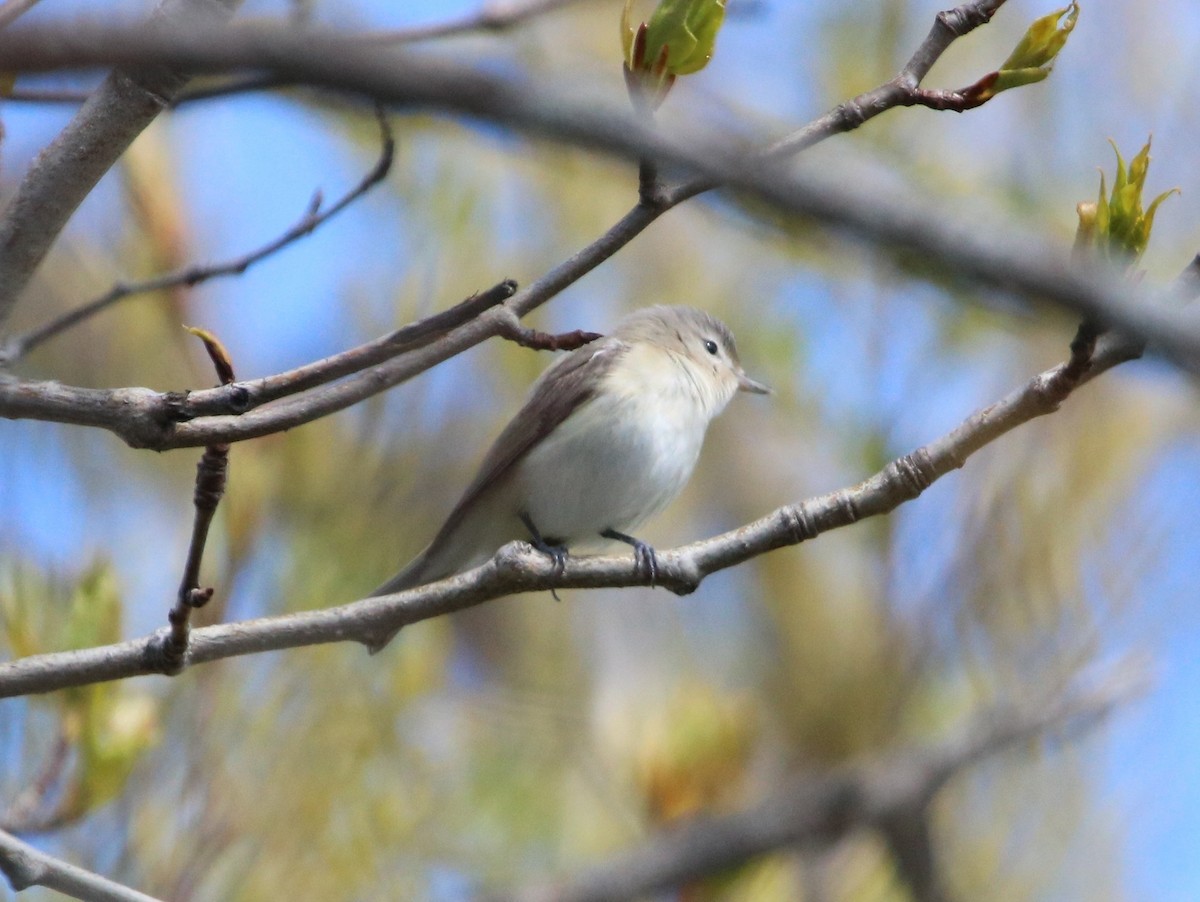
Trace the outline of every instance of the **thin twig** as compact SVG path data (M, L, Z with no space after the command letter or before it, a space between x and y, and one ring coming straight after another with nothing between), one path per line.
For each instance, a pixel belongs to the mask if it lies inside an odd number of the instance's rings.
M952 431L893 462L859 484L778 509L756 521L717 536L657 554L656 584L679 594L690 593L707 576L779 548L791 546L870 517L886 514L921 495L933 482L963 466L971 455L1024 423L1054 411L1082 384L1130 358L1131 350L1118 336L1106 336L1099 344L1090 367L1079 382L1064 375L1065 363L1042 373L1001 400L971 415ZM520 592L572 588L607 588L648 585L650 578L629 556L569 557L561 569L526 543L516 542L502 547L488 563L464 573L426 586L330 608L194 629L184 666L259 652L351 640L368 646L407 625ZM176 672L163 655L165 632L109 646L31 656L0 665L0 699L146 674Z
M517 289L516 281L505 280L488 289L472 295L453 307L410 324L379 338L315 362L265 378L215 389L192 392L171 402L169 416L172 421L180 423L199 417L218 415L242 415L266 403L300 393L381 364L395 357L424 347L451 331L473 320L513 296Z
M0 868L15 893L34 886L41 886L87 902L157 902L152 897L40 851L0 829Z
M535 350L557 351L570 351L603 337L601 333L579 330L555 334L521 326L515 318L508 320L500 333L500 337L510 340L523 347Z
M10 342L4 358L10 361L17 359L48 340L106 310L121 300L134 296L180 286L190 287L218 277L240 275L251 267L313 232L385 179L394 159L395 141L382 107L376 107L376 119L380 129L381 152L371 170L349 191L328 208L322 209L321 192L315 194L304 216L280 236L252 252L221 263L205 265L194 265L137 282L119 282L99 297L23 335L15 336Z
M936 858L936 850L931 830L929 805L933 794L921 788L910 805L897 804L893 813L880 817L876 825L886 840L897 872L908 886L913 902L949 902L943 886Z
M0 416L38 419L110 429L133 447L167 450L167 446L194 447L252 437L245 429L268 428L262 434L272 433L282 411L277 403L265 419L256 410L242 416L238 414L274 397L287 401L290 394L355 373L355 377L303 396L300 406L304 416L311 412L313 403L328 405L326 413L341 409L394 385L389 359L401 354L424 370L459 351L444 343L448 334L469 342L468 347L500 333L502 320L485 318L492 309L514 294L516 283L507 279L487 291L473 296L455 306L353 349L264 379L187 393L161 393L143 388L97 389L68 386L52 381L17 380L0 375ZM202 414L207 434L205 441L189 442L195 426L188 419ZM232 424L232 431L208 428L216 424ZM432 359L420 356L426 348L438 356ZM463 339L481 332L479 338ZM504 310L506 320L514 314Z
M181 667L188 643L192 611L205 605L213 596L213 587L200 588L199 577L209 529L226 486L230 446L224 443L207 446L197 466L193 497L195 512L192 535L177 597L168 614L169 630L163 649L164 656L170 667ZM188 329L201 339L223 385L236 381L233 367L227 351L216 338L204 330Z

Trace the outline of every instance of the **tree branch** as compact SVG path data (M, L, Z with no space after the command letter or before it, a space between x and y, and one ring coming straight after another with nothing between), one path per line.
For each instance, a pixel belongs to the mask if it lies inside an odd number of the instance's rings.
M222 443L207 446L198 464L193 493L194 518L191 538L180 584L174 604L168 613L169 630L162 650L169 666L181 667L190 635L190 621L193 610L204 606L211 600L214 591L212 587L200 589L199 576L209 530L217 508L226 488L230 446ZM207 331L188 327L190 331L203 342L221 383L227 385L235 381L234 370L227 351L219 340Z
M497 33L508 30L529 19L583 2L583 0L525 0L525 2L491 3L483 5L477 12L450 21L423 26L368 32L359 35L359 40L368 45L401 45L448 37L460 36L480 31ZM293 86L294 81L276 76L268 75L230 79L218 85L185 88L168 104L173 108L193 102L226 97L238 94ZM92 91L14 89L3 96L4 101L24 103L78 104L86 101ZM0 7L0 27L7 23L2 20L8 7L21 7L20 13L39 0L6 0Z
M704 175L667 192L661 205L638 204L604 235L518 295L504 308L478 318L416 353L386 351L387 361L329 388L248 413L250 408L298 390L287 373L273 379L281 394L265 389L257 401L245 385L232 386L221 396L198 392L190 396L194 408L181 414L171 398L132 388L108 394L43 383L0 383L0 415L33 417L109 428L133 446L161 449L243 440L288 429L362 401L512 327L507 318L528 313L612 255L668 209L710 185ZM961 270L988 284L1053 299L1093 317L1162 339L1179 356L1199 357L1200 341L1176 311L1153 309L1140 297L1127 301L1128 287L1081 269L1069 269L1042 243L1005 238L1021 231L997 227L985 229L930 217L909 198L887 198L785 177L759 164L748 168L744 153L726 148L711 155L700 152L696 168L723 166L722 177L755 191L783 209L819 217L874 240L922 255L927 260ZM555 95L452 66L362 54L361 48L335 72L316 72L329 83L371 85L378 92L417 103L442 101L457 109L572 138L586 132L602 145L628 153L636 160L650 151L682 163L698 157L695 141L665 142L623 112L610 114L576 97ZM235 59L270 59L280 70L316 59L336 60L347 41L325 36L237 29L222 32L217 47L183 37L161 46L142 33L116 32L100 43L105 49L127 44L127 54L187 52L189 62L234 66ZM976 1L942 15L963 20L957 31L936 26L897 82L918 78L956 35L984 21L997 4ZM40 59L43 66L68 56L76 61L101 52L84 32L47 46L47 34L23 34L24 59ZM833 112L767 150L768 156L810 144L856 118ZM889 102L886 97L870 107L874 116ZM195 420L200 410L217 415Z
M1094 685L1083 684L1048 699L1023 699L979 713L961 732L940 743L893 753L873 763L800 778L772 791L768 800L739 814L694 821L642 841L637 848L578 874L494 898L520 902L595 902L646 897L704 877L715 876L766 854L809 844L830 842L860 828L885 830L915 809L924 811L933 797L952 777L979 761L1078 721L1089 727L1143 689L1144 675L1119 675ZM934 889L921 900L940 898Z
M16 360L39 345L129 297L179 286L191 287L217 277L242 274L252 266L311 233L369 191L386 177L394 159L395 141L382 109L377 107L376 116L380 131L381 151L377 162L358 184L328 208L321 210L321 192L317 192L304 216L283 234L254 251L222 263L190 266L141 281L129 283L119 282L99 297L23 335L14 336L0 357L0 364Z
M187 87L179 92L168 105L171 110L192 102L218 99L240 94L289 87L294 82L274 75L261 76L260 75L223 79L214 84ZM34 104L79 104L85 102L91 94L91 90L16 88L2 98L7 102Z
M0 868L16 893L33 886L42 886L88 902L157 902L154 898L42 852L0 829Z
M287 410L273 412L264 424L261 417L232 415L277 398L282 398L357 372L359 377L331 388L330 397L314 394L305 399L294 419L298 425L388 388L387 367L375 365L410 350L432 344L440 335L481 320L487 312L513 294L517 284L507 280L450 308L361 346L274 376L190 393L161 393L145 388L97 389L68 386L52 381L19 380L0 372L0 417L36 419L110 430L132 447L160 450L213 444L272 433L277 422L288 422ZM188 440L198 432L187 421L196 415L228 412L230 416L208 416L205 424L230 424L223 433L221 427L205 429L206 439L195 442ZM502 325L490 320L480 327L489 331L472 344L499 333ZM327 412L316 406L322 403L330 406Z
M414 107L446 109L637 159L652 155L699 175L667 196L664 209L715 182L745 191L790 214L814 219L898 253L916 255L927 265L946 267L981 283L1023 297L1042 297L1075 313L1153 340L1158 348L1186 367L1200 367L1200 340L1197 330L1161 304L1127 301L1131 290L1109 271L1069 265L1050 242L1021 240L999 223L959 222L931 215L926 204L914 196L885 196L850 183L832 184L827 177L786 171L761 155L747 154L744 141L724 136L691 121L676 122L671 134L649 129L621 107L583 92L530 84L521 80L473 70L444 61L366 52L351 39L322 34L252 28L146 34L132 30L76 28L69 33L21 28L18 40L0 32L0 52L14 69L49 68L111 61L179 61L204 72L264 66L277 74ZM625 218L626 242L662 211ZM995 4L967 3L958 9L987 9ZM531 305L509 305L520 315L544 298ZM256 436L272 430L259 423L252 431ZM389 385L409 377L402 372ZM493 334L474 333L478 341Z
M773 550L797 544L834 529L889 512L922 494L934 481L963 466L971 454L1024 423L1053 411L1081 384L1138 354L1118 337L1104 337L1098 346L1090 368L1079 378L1067 374L1067 362L1044 372L996 403L973 414L950 433L894 461L858 485L784 507L730 532L657 554L656 585L683 595L693 591L707 575L736 565ZM560 571L552 561L526 543L514 542L501 548L488 563L457 576L403 592L330 608L195 629L182 666L266 651L351 640L369 646L405 626L515 593L570 588L605 588L647 585L650 577L628 556L569 557ZM147 674L176 673L176 665L164 654L165 630L150 636L102 647L38 655L0 664L0 698L48 691Z
M136 75L117 69L104 80L66 127L38 156L0 217L0 328L4 323L33 274L73 212L134 139L184 86L187 76L169 67L141 68ZM237 0L164 0L158 11L166 22L204 27L229 15Z
M5 28L30 9L37 4L40 0L5 0L0 5L0 29Z

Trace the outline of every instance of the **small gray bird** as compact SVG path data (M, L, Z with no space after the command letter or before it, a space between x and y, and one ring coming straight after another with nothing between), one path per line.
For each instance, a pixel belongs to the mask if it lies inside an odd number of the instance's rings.
M505 543L522 538L562 563L568 547L601 537L633 545L638 564L653 578L656 568L653 549L627 532L666 507L681 491L694 469L709 422L720 413L738 390L766 394L770 389L747 376L740 364L732 334L724 324L707 313L687 306L654 306L630 314L618 323L614 333L570 352L553 363L534 384L526 402L493 444L477 475L429 545L401 571L371 594L385 595L452 575L483 563Z

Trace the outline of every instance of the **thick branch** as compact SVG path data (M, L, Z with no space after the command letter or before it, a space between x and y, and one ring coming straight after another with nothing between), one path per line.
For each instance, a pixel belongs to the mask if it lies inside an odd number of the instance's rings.
M872 764L803 777L772 791L767 801L735 815L696 821L647 839L635 849L576 875L504 896L514 902L585 902L640 898L737 867L760 856L800 845L829 842L862 827L886 830L914 809L924 809L929 801L952 777L984 758L993 756L1048 732L1076 722L1092 725L1141 690L1142 679L1123 678L1075 688L1050 699L1019 699L1015 703L980 713L962 732L939 743L891 754Z
M365 44L394 46L470 34L474 32L503 32L533 18L582 2L582 0L525 0L525 2L494 3L486 4L477 11L459 18L429 25L362 33L357 38ZM177 94L169 104L172 108L192 102L226 97L237 94L289 87L295 84L292 80L269 75L230 79L219 84L187 88ZM3 96L6 101L24 103L78 104L86 101L91 92L78 90L15 89ZM33 5L39 0L7 0L0 8L0 27L3 27L4 10L10 7Z
M183 87L188 77L167 64L166 68L141 68L136 75L119 70L112 72L90 97L63 131L38 156L0 218L0 328L5 322L26 285L76 208L129 145ZM166 0L159 11L164 19L175 22L185 21L201 27L226 18L237 0Z
M22 15L34 6L40 0L5 0L0 5L0 29L6 28Z
M779 509L758 520L721 535L657 554L656 584L682 595L693 591L707 575L744 562L772 550L804 542L824 532L891 511L919 495L937 479L962 466L971 454L1018 426L1056 409L1081 382L1066 374L1067 363L1042 373L997 403L975 413L950 433L895 461L860 484ZM520 542L504 546L490 562L458 576L390 596L372 598L332 608L194 629L183 666L253 653L341 641L355 641L369 646L402 627L516 593L561 588L596 588L647 585L650 578L627 556L568 558L561 572L549 558ZM153 673L173 673L175 666L164 653L165 630L150 636L104 647L37 655L0 665L0 697L22 695ZM1091 379L1137 353L1116 339L1102 340L1084 380Z

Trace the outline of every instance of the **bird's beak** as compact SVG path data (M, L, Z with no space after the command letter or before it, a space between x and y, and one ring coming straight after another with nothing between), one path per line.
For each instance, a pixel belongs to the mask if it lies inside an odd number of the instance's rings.
M773 391L767 386L751 378L743 371L738 369L738 390L758 394L769 394Z

